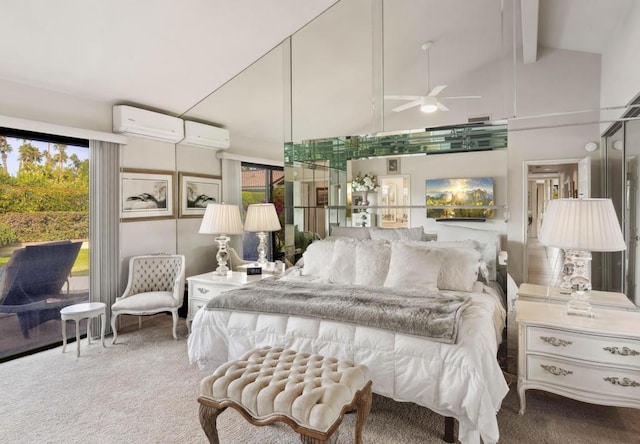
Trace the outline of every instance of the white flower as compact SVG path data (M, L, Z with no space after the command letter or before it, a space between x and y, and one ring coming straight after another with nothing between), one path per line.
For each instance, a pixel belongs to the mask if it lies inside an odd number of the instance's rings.
M358 174L352 181L352 189L355 191L377 191L379 187L376 180L374 176L370 174L366 174L362 177L359 172Z

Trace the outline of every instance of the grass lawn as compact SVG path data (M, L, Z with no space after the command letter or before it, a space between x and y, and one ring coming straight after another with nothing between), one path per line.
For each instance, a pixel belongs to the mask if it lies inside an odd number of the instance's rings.
M73 276L87 276L89 273L89 249L85 248L81 248L75 262L71 272ZM10 256L6 256L0 257L0 267L4 267L10 258Z

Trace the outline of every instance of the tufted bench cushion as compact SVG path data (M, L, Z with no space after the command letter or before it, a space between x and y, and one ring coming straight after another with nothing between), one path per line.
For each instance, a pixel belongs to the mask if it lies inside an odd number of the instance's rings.
M357 407L356 442L361 441L361 430L371 405L371 383L368 379L366 366L313 354L303 353L280 348L263 347L248 352L239 359L222 365L211 375L201 381L200 414L201 423L211 442L218 443L214 420L221 411L230 406L238 410L254 425L265 425L278 421L287 423L302 436L302 441L306 443L324 441L335 442L337 435L336 431L346 411Z

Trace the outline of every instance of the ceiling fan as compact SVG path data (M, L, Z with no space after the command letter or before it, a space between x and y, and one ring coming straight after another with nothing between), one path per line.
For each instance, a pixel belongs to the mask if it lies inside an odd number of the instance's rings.
M446 96L440 97L438 96L448 85L438 85L429 91L429 50L433 43L427 40L421 47L427 54L427 94L422 96L412 95L385 95L385 99L392 100L407 100L410 102L391 109L395 112L400 112L419 105L421 111L427 113L431 113L438 110L445 111L449 111L449 108L441 102L441 100L458 99L480 99L482 96Z

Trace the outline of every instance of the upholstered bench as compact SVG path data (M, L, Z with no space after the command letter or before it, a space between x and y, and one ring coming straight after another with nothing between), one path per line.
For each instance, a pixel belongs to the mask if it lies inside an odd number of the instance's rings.
M362 443L362 430L371 406L371 382L367 377L368 370L365 366L322 356L278 348L262 347L248 352L239 359L222 365L211 375L202 380L201 387L199 418L203 429L211 443L219 444L216 426L217 416L228 407L236 408L252 425L263 426L278 422L286 423L301 435L302 443L307 444L324 442L336 443L338 434L337 430L346 412L356 408L357 412L355 431L355 442Z

